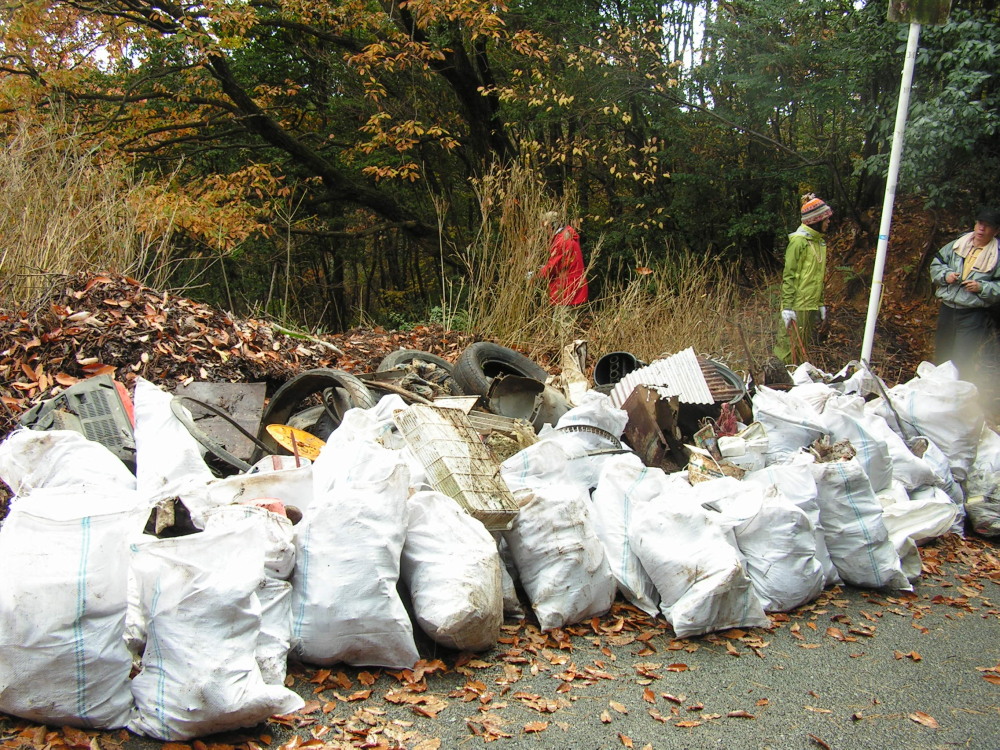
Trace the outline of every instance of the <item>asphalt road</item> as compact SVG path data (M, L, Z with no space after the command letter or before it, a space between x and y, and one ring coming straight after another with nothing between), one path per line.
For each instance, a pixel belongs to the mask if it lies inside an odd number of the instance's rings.
M413 750L477 747L495 739L499 748L753 748L927 749L962 748L998 750L1000 738L1000 601L1000 550L991 545L940 540L924 551L925 574L911 595L896 595L844 587L826 591L818 601L775 619L774 627L675 641L663 620L653 621L619 602L611 614L561 633L544 635L527 622L508 622L497 649L473 657L436 650L431 642L420 643L425 673L291 666L290 683L308 701L305 711L252 729L185 744L195 750L224 750L223 746L294 748L404 747ZM18 720L0 717L0 748L84 746L78 734L39 730ZM89 733L101 750L160 750L164 744L121 732Z

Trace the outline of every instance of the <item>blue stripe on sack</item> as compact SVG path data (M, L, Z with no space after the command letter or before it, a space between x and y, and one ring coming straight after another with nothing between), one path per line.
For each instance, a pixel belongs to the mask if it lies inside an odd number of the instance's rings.
M147 649L152 646L154 661L158 666L158 671L154 714L165 737L169 733L170 729L167 724L167 719L164 706L165 695L166 672L162 667L162 657L161 648L158 636L158 629L154 625L157 615L158 602L161 594L161 579L158 575L148 611L147 634L147 639L153 641L147 644Z
M76 708L78 716L83 720L90 723L87 708L86 654L83 621L86 614L87 572L91 538L91 517L86 517L81 520L81 543L77 582L77 589L76 616L73 624L75 672L76 680Z
M647 468L644 467L624 495L624 518L625 526L624 543L622 547L621 564L621 571L629 569L630 558L635 556L631 554L630 539L628 533L630 523L632 502L631 501L631 494L639 485L647 473Z
M293 623L292 633L295 638L301 640L305 614L305 594L309 589L308 583L309 563L309 540L311 536L311 525L306 521L305 528L306 532L301 544L296 547L296 567L301 567L301 581L295 581L302 589L302 595L298 597L298 606ZM301 566L298 565L301 560Z
M847 494L848 503L859 523L866 545L866 549L870 565L875 577L876 588L882 588L882 581L879 568L873 552L872 542L867 525L864 521L856 503L852 492L848 491ZM843 467L848 462L838 462L837 470L844 481L845 488L849 487L846 472Z

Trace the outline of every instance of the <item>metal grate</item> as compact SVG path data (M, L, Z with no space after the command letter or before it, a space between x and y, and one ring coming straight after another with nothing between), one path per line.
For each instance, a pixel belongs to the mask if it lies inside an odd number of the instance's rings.
M394 414L394 421L407 443L424 466L433 487L452 498L469 514L480 521L491 531L508 529L518 513L518 507L510 491L499 475L499 465L489 452L466 415L459 410L416 404Z

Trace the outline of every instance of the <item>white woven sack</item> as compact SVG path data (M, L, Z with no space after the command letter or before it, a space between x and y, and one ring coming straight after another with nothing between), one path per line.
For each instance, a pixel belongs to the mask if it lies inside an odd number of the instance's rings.
M183 495L187 490L200 487L215 478L203 458L204 450L171 410L172 395L142 378L137 378L134 394L136 461L136 489L151 505L162 499ZM196 527L202 528L201 512L205 508L198 503L184 500ZM197 500L201 495L194 495L192 500Z
M927 485L936 485L938 480L935 470L925 458L914 453L910 446L897 432L893 430L882 416L866 409L866 425L869 431L886 444L892 465L892 479L899 480L908 490Z
M234 535L246 537L252 535L257 539L264 554L264 575L283 581L289 579L294 568L295 556L294 531L291 521L286 517L260 506L240 504L230 504L208 509L205 514L205 530L218 528Z
M310 463L297 467L291 467L237 474L222 478L212 480L200 488L194 488L185 495L185 501L193 492L205 496L198 504L207 508L230 505L260 498L272 498L278 500L287 506L294 506L303 512L311 502L313 488L312 465ZM266 461L257 462L266 466Z
M543 440L508 458L501 466L501 476L520 503L520 510L510 529L503 534L523 587L543 630L549 630L605 613L613 602L616 585L592 517L589 490L574 479L571 457L558 440Z
M261 607L261 624L254 654L264 682L269 685L284 685L287 669L287 658L290 650L292 587L290 582L265 576L260 582L256 593Z
M133 732L162 740L179 741L223 731L254 726L270 716L298 710L305 702L286 687L265 684L255 656L261 629L261 605L256 592L263 578L263 550L255 543L221 528L170 539L149 538L133 545L132 564L139 588L147 634L141 670L131 682L137 711L127 726Z
M48 725L108 729L125 726L133 709L128 677L132 663L123 638L124 630L129 539L140 533L146 515L133 492L56 487L39 489L12 500L9 514L0 530L0 712Z
M815 555L824 572L825 587L843 583L828 551L817 498L818 491L810 466L813 462L811 456L804 455L791 464L773 465L762 470L744 475L744 481L757 483L766 487L773 486L787 499L806 514L812 527L816 551Z
M409 592L415 617L422 630L437 643L456 650L479 651L495 646L503 620L503 590L500 558L495 540L480 522L464 512L452 498L434 490L415 493L408 500L408 522L401 560L401 576Z
M882 519L882 507L872 490L866 474L856 458L848 460L812 464L811 469L817 485L821 519L830 556L844 581L857 586L907 590L911 588L900 566L900 561Z
M612 605L616 591L616 584L594 525L588 497L573 485L552 485L536 490L519 490L516 495L523 504L511 528L503 533L519 574L521 583L543 631L564 627L606 613Z
M635 454L622 454L609 459L604 467L592 498L596 531L603 545L612 572L617 582L618 590L633 604L654 618L659 611L659 593L632 548L628 532L629 524L639 502L644 498L670 493L669 486L673 483L662 470L645 466Z
M824 569L816 557L816 542L815 529L805 512L786 498L776 486L723 478L701 483L694 489L717 487L710 507L720 512L723 527L732 527L733 541L742 557L748 574L765 611L787 611L816 598L825 585Z
M629 535L636 553L659 592L661 612L671 625L677 637L688 637L734 627L763 627L770 624L736 550L727 540L722 527L698 504L682 494L671 497L657 497L646 502L631 517Z
M1000 435L988 426L984 424L977 447L976 458L974 462L974 468L979 471L1000 472Z
M917 367L917 377L908 382L891 388L888 393L893 409L881 397L868 403L865 407L879 414L903 437L918 435L927 436L948 458L955 480L963 481L974 461L984 422L984 415L979 403L978 390L974 384L958 379L957 368L949 361L937 367L925 361ZM896 414L905 423L901 427L896 420Z
M769 444L765 459L767 465L774 463L785 463L791 455L810 445L825 433L825 428L819 413L805 401L789 394L762 386L757 389L752 402L753 418L764 426Z
M66 487L75 488L85 484L103 487L118 487L124 490L134 490L137 486L135 476L108 448L75 431L18 429L11 433L0 445L0 480L4 481L15 495L23 495L37 488Z
M305 662L323 665L343 662L354 665L381 666L397 669L412 668L418 659L411 622L396 589L406 526L408 472L398 453L367 441L337 441L326 445L314 465L314 499L295 528L297 556L293 581L293 646Z
M826 383L809 381L805 384L793 386L787 393L791 396L806 402L818 413L822 413L828 400L837 395L837 391Z
M857 458L868 477L873 491L877 493L889 488L893 478L893 465L888 446L869 423L880 418L876 416L866 417L864 410L864 400L859 396L834 396L828 400L821 416L832 444L847 439L856 451Z

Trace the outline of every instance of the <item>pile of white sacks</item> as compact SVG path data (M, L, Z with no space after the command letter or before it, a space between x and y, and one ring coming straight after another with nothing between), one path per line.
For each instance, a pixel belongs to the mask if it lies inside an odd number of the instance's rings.
M523 614L514 583L517 579L543 631L606 613L618 592L650 615L663 614L680 638L732 627L767 626L766 612L788 610L814 599L824 587L841 581L859 586L906 590L921 571L916 544L962 526L962 481L970 471L1000 471L1000 437L985 428L972 385L959 381L950 365L934 368L924 363L914 380L866 403L864 377L831 386L811 381L808 366L795 374L804 383L787 392L759 389L752 407L768 438L760 466L739 480L728 477L690 484L686 475L646 467L632 452L614 451L600 434L554 430L503 463L501 473L521 508L510 530L493 534L430 486L424 469L394 428L391 415L406 404L390 395L369 410L350 410L314 463L277 469L268 459L246 474L215 479L196 443L170 411L170 394L141 379L135 390L137 470L134 476L107 449L73 432L18 430L0 444L0 476L15 494L0 540L0 712L54 725L128 729L163 740L181 740L246 726L301 708L303 699L283 685L288 654L309 663L406 668L418 661L413 623L434 641L452 649L479 651L495 645L504 616ZM176 496L190 511L198 533L163 539L141 533L153 506ZM628 417L600 394L591 393L557 425L587 424L620 437ZM818 463L806 448L822 437L849 441L858 455L850 460ZM270 509L284 503L303 511L298 525Z

